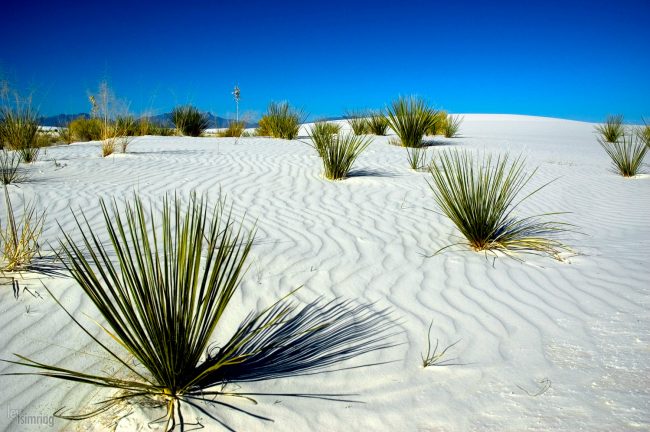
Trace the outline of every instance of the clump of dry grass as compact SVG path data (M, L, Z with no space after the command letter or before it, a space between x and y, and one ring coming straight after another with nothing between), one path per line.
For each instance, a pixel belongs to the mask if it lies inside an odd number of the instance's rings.
M2 261L0 264L0 271L13 272L24 270L28 270L34 259L40 250L39 239L43 228L45 217L45 212L38 213L34 204L25 204L21 216L17 218L12 205L9 192L6 185L4 187L6 210L6 227L0 227L0 239L2 255Z

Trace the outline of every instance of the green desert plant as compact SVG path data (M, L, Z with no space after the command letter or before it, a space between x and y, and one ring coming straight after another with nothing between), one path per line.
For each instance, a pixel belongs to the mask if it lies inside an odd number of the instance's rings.
M267 108L267 112L262 118L259 123L257 135L262 136L270 136L276 138L288 139L290 140L295 139L298 135L300 124L304 122L306 116L303 111L292 107L286 101L281 103L271 102Z
M70 144L74 142L74 137L70 129L68 123L68 125L60 127L57 128L58 140L58 142L62 142L66 144Z
M77 141L97 141L102 139L102 128L101 121L96 118L89 118L79 117L69 123L68 130L73 139Z
M22 174L20 166L21 158L15 151L8 151L5 149L0 149L0 182L4 185L8 185L14 183L19 183L25 179Z
M644 126L642 126L637 130L637 134L642 141L646 144L646 146L650 147L650 125L645 122L645 119L644 121Z
M623 115L609 115L604 123L595 127L596 132L599 133L604 141L612 143L617 142L625 133L624 123L624 119Z
M154 215L136 195L134 203L121 207L114 200L111 207L100 201L109 241L102 241L83 214L74 216L82 242L75 242L68 233L61 242L62 260L72 276L103 317L106 339L116 341L119 352L96 337L66 310L69 317L124 370L123 374L83 372L61 366L50 365L18 355L18 360L6 362L35 369L33 374L118 390L87 412L60 417L75 420L94 416L125 400L135 403L145 400L166 411L161 419L165 430L184 429L183 409L192 407L208 416L228 430L233 430L209 408L229 408L263 420L270 420L232 405L231 400L254 401L253 397L272 394L237 392L237 384L322 372L341 361L391 346L386 337L393 327L386 311L373 311L371 307L340 300L326 302L319 299L300 308L287 296L260 312L248 314L229 337L222 328L222 316L240 296L235 295L246 268L246 259L253 244L254 233L245 234L244 229L236 224L222 199L211 211L206 200L192 195L186 208L178 199L162 199L162 217ZM295 393L283 396L337 398L332 396ZM219 345L212 337L219 332Z
M644 158L649 148L639 134L632 133L628 135L624 135L615 142L608 142L601 138L598 139L601 146L606 152L610 158L615 172L625 177L632 177L637 175L642 167Z
M427 130L426 135L433 135L431 136L440 135L445 135L445 130L448 120L448 113L444 110L437 110L433 115L433 119L430 128Z
M425 101L414 96L408 97L401 97L394 101L387 109L387 117L390 126L400 139L402 146L407 147L418 147L422 146L422 139L426 132L432 128L434 124L434 118L436 111L427 105Z
M31 163L36 162L40 153L40 147L25 147L17 150L22 162L25 163Z
M34 258L38 254L40 249L39 240L43 227L45 218L45 212L41 213L37 213L34 204L24 204L23 211L21 217L17 218L12 205L9 192L5 183L4 188L6 211L6 226L0 228L0 240L2 255L2 262L0 262L0 271L5 272L13 272L25 270L29 270Z
M388 127L388 120L384 114L380 111L373 111L367 119L367 128L368 132L378 136L382 136L386 135Z
M547 185L548 183L519 199L520 193L536 172L536 168L528 175L524 170L524 160L518 156L511 164L507 154L494 159L489 155L479 159L468 152L456 152L444 151L440 153L439 164L431 164L430 171L434 182L430 186L436 202L444 215L450 218L465 238L470 247L476 251L500 251L511 256L516 252L543 254L560 260L561 252L570 252L569 248L557 239L572 230L572 225L559 222L545 221L546 216L558 213L550 213L520 218L513 213L522 202Z
M17 97L14 105L5 104L0 109L0 144L4 147L15 150L33 147L36 145L37 136L39 128L38 119L38 113L32 109L30 101L22 101Z
M444 358L448 350L452 348L461 341L459 340L445 347L442 351L438 351L439 345L439 341L436 339L435 345L432 349L431 336L431 329L433 324L433 320L429 327L427 341L427 349L426 354L421 354L422 364L423 368L434 366L448 366L457 365L457 363L451 363L456 359L446 359Z
M354 162L361 153L370 145L371 138L360 136L350 133L342 134L332 135L331 141L323 148L322 160L324 168L324 175L327 179L334 180L342 179L346 178Z
M335 135L340 133L341 126L337 123L323 122L315 122L309 131L309 135L312 141L312 145L317 151L319 156L323 157L325 150L333 141Z
M443 129L443 133L446 138L451 138L456 137L459 131L460 131L460 127L463 121L464 117L460 116L448 115L444 123Z
M346 113L347 121L355 135L361 135L365 134L369 132L369 128L368 113L361 111L347 111Z
M427 159L427 147L424 146L420 147L407 147L405 148L407 155L407 160L411 169L415 170L419 170L425 168L429 163Z
M224 137L241 137L245 129L245 123L242 121L230 121L227 128L219 132L217 136Z
M200 136L208 127L209 123L209 118L207 114L200 112L197 108L190 105L183 106L174 107L171 114L171 119L176 128L182 135L196 137Z

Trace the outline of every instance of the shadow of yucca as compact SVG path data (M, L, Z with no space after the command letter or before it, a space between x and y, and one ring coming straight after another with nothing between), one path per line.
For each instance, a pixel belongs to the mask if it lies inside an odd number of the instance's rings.
M100 324L110 338L118 342L125 352L117 353L89 331L66 309L67 315L97 344L125 369L125 376L86 373L43 363L18 355L18 360L6 362L37 370L33 372L15 372L7 375L34 374L118 390L88 411L73 415L55 414L65 419L78 420L98 415L125 401L152 401L165 410L162 420L166 430L186 427L182 409L191 406L232 431L209 407L223 406L262 420L271 420L226 402L230 396L249 401L262 393L230 392L229 384L265 380L323 372L343 361L393 346L389 337L394 326L387 310L374 311L371 305L356 305L346 300L323 301L319 299L301 307L289 299L293 292L261 312L251 312L222 346L214 346L211 341L245 271L245 261L253 244L254 232L246 234L232 219L222 199L210 212L204 198L198 199L193 194L185 211L178 198L163 200L162 218L147 211L139 198L121 208L115 200L110 207L100 201L109 242L102 242L83 214L74 216L83 240L76 242L66 233L61 245L65 266L102 315L104 323ZM345 395L302 394L294 393L287 396L341 400ZM131 355L137 362L127 361L123 354Z

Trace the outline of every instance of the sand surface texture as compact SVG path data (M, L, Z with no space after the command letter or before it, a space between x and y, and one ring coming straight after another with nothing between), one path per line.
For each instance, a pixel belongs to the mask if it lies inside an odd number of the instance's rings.
M353 360L345 365L392 361L379 366L244 385L243 390L255 392L350 393L362 404L281 397L260 397L256 406L237 398L229 402L276 421L267 423L219 406L211 411L236 430L311 431L595 431L650 430L650 422L650 175L625 180L614 172L589 123L533 117L502 115L466 115L459 139L436 138L429 154L456 149L525 155L528 169L540 167L527 189L558 179L521 205L519 215L561 211L560 220L576 224L583 234L566 239L580 254L562 262L525 255L525 262L487 256L460 247L428 259L424 256L460 239L451 221L438 214L427 180L430 174L409 170L404 149L388 144L388 137L376 137L354 166L353 177L335 183L324 179L320 160L305 137L292 141L264 138L218 138L140 137L131 142L128 154L100 158L100 143L94 142L49 148L29 170L33 180L10 188L15 208L32 199L48 212L42 243L55 245L62 231L75 231L71 209L83 209L94 228L103 227L98 198L128 199L136 191L158 209L166 191L187 198L192 190L215 200L222 191L248 229L257 221L258 235L249 261L250 268L214 340L229 334L250 310L260 310L298 286L305 285L296 295L301 302L340 296L392 308L392 316L399 321L396 347ZM75 326L42 287L44 283L94 334L104 334L90 319L100 315L70 278L24 275L18 300L7 285L0 288L0 358L12 358L16 352L34 359L96 372L119 373L117 366ZM79 423L46 418L61 407L76 409L104 394L91 387L32 376L0 377L0 431L90 430L152 430L141 420L151 413L139 409L121 420L118 413ZM426 349L427 329L432 321L431 337L443 346L459 341L447 354L454 366L421 368L420 353ZM187 412L188 422L200 417L209 430L222 430L199 413ZM0 373L25 369L0 363ZM46 416L43 424L21 424L38 416Z

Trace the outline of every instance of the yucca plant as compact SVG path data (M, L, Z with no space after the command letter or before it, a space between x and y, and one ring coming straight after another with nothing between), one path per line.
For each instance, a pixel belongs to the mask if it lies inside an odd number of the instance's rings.
M445 131L447 124L448 120L448 116L447 111L443 110L438 110L433 114L433 118L431 123L431 127L427 130L426 135L433 135L431 136L440 135L445 135Z
M245 129L245 123L242 121L230 121L226 129L217 134L221 137L241 137Z
M196 137L200 136L208 127L209 123L209 119L208 115L199 111L196 107L189 105L181 106L173 108L171 115L171 119L176 128L182 135Z
M327 122L315 122L308 133L312 141L312 145L316 150L320 157L322 157L327 146L331 144L336 134L340 133L341 126L339 124Z
M368 132L378 136L382 136L386 135L388 127L388 120L384 114L380 111L373 111L367 119L367 128Z
M39 240L43 228L45 217L45 212L38 213L34 204L25 204L21 216L17 218L12 205L8 189L5 183L4 188L6 211L6 227L0 227L0 240L2 255L0 263L0 271L7 272L13 272L25 270L30 270L32 264L34 259L39 253L40 249Z
M27 147L19 148L17 151L23 163L31 163L36 162L40 153L40 148L34 146L32 147Z
M637 133L638 137L646 144L646 146L650 147L650 125L645 122L645 119L644 122L644 126L638 128Z
M369 137L358 136L351 133L333 135L330 143L325 146L322 156L322 160L324 168L324 175L327 179L334 180L342 179L346 178L354 162L361 153L367 148L371 141Z
M0 143L10 149L17 150L25 148L30 148L35 146L39 128L38 119L38 113L32 109L30 103L22 101L17 98L14 106L6 105L0 107Z
M430 185L435 199L443 214L450 218L464 237L471 248L476 251L500 251L512 256L516 252L544 254L560 260L562 253L571 251L559 238L572 230L573 226L562 222L546 221L546 217L558 213L550 213L520 218L515 213L518 206L525 200L549 183L520 198L521 192L536 172L534 169L529 175L524 170L524 159L518 157L511 163L507 154L494 159L488 155L478 160L469 152L442 151L438 159L440 164L431 164L430 170L433 181ZM439 250L439 252L454 245L450 245Z
M427 154L427 147L424 146L420 147L407 147L405 148L407 155L407 160L411 169L415 170L419 170L424 168L428 165Z
M114 201L110 206L100 201L108 242L102 240L83 214L75 216L80 244L67 233L61 243L62 260L72 276L103 317L102 327L108 339L118 342L119 352L96 337L66 310L69 317L124 370L124 374L81 372L61 366L50 365L18 355L13 364L36 369L33 374L118 390L87 412L60 417L73 420L87 418L100 413L123 401L137 403L144 399L165 410L165 430L184 429L184 409L193 408L207 415L227 429L232 430L210 407L230 408L264 420L269 420L231 404L233 399L255 402L252 397L266 394L238 392L239 384L320 372L341 361L390 346L386 338L392 326L386 311L373 311L369 306L353 305L350 301L338 300L327 302L318 300L299 308L288 296L260 312L248 314L232 335L221 334L221 318L232 303L246 268L246 259L252 247L254 234L236 225L222 199L211 210L204 198L191 197L186 208L178 199L162 199L162 217L154 215L136 195L134 202L121 207ZM311 397L297 393L284 396ZM218 343L212 336L219 333Z
M19 183L25 179L21 171L20 165L21 159L17 153L13 151L8 151L5 149L0 149L0 182L4 185L8 185L14 183Z
M401 97L394 101L387 109L387 117L390 126L400 139L402 146L407 147L418 147L422 146L422 139L426 132L434 126L435 110L427 105L425 101L414 96L408 97Z
M102 139L102 122L97 118L88 119L83 117L79 117L69 123L68 128L70 134L76 141L97 141Z
M278 103L272 102L268 105L267 112L262 118L259 123L258 134L259 135L292 140L298 136L300 126L305 120L306 116L302 110L291 107L287 101Z
M443 129L443 133L446 138L451 138L456 137L459 131L460 131L460 127L465 117L460 116L448 115L444 124Z
M347 121L355 135L362 135L368 133L369 131L368 113L361 111L347 111L346 113Z
M595 129L601 136L604 141L612 143L619 141L625 133L624 123L624 119L623 115L609 115L606 119L605 123L596 126Z
M639 134L631 133L632 134L622 136L617 142L608 142L601 138L599 140L600 145L606 152L610 158L615 172L625 177L632 177L637 175L642 167L644 158L649 148Z

